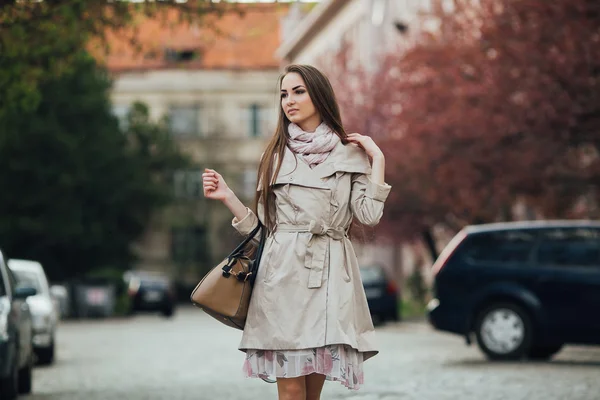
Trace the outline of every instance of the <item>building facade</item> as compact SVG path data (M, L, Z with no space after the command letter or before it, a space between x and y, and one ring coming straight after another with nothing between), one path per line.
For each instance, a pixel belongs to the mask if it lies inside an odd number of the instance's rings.
M281 59L283 64L297 63L328 67L335 62L334 57L348 44L350 53L346 60L351 66L358 66L367 71L375 71L383 54L390 52L402 52L414 45L420 36L426 34L435 35L439 33L440 23L432 14L437 8L442 7L444 11L451 12L454 0L322 0L308 15L304 16L292 8L283 26L285 33L282 44L277 50L277 56ZM431 263L429 255L425 247L420 244L407 244L399 247L391 241L387 244L378 241L378 243L354 244L361 265L377 264L383 265L402 284L415 268L419 268Z
M390 51L401 51L410 47L421 34L426 33L435 34L439 28L439 22L431 14L436 7L443 7L446 11L452 8L454 0L322 0L305 18L291 18L285 21L283 28L288 33L277 51L277 55L284 64L293 63L302 63L313 64L338 52L345 41L353 46L352 61L360 64L368 69L376 68L380 55ZM295 13L292 6L291 15L302 15Z
M173 189L177 199L175 204L155 216L144 236L133 246L139 259L136 268L165 272L184 285L194 285L204 273L229 252L240 238L231 227L231 214L221 202L204 200L201 175L205 167L219 171L244 203L250 205L256 191L256 174L258 162L267 140L273 132L276 124L279 101L276 84L280 65L274 54L280 43L280 20L286 11L280 4L248 5L243 15L232 13L208 21L209 29L181 23L174 29L155 20L142 19L138 26L142 51L136 51L115 37L111 37L111 51L104 59L114 78L112 97L115 115L124 121L131 103L141 101L147 104L154 119L168 117L170 130L185 153L189 154L194 162L193 169L177 171L173 177Z

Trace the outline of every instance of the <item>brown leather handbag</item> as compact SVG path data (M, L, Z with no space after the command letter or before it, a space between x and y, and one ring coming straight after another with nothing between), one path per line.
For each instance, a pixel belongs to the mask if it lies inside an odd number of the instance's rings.
M208 314L226 325L242 330L245 325L253 284L257 274L260 260L264 246L266 229L261 229L262 225L259 221L256 228L220 263L204 276L191 294L191 300L194 305L200 308ZM256 251L251 259L247 254L246 247L260 229L261 233L260 241Z

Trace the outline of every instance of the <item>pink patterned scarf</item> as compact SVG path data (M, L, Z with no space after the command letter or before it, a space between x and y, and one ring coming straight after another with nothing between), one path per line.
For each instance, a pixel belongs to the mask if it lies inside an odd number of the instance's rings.
M304 158L311 168L325 161L331 152L340 140L337 134L333 131L323 122L317 128L314 133L306 132L301 129L298 125L291 123L288 127L289 138L288 143L289 148L295 153Z

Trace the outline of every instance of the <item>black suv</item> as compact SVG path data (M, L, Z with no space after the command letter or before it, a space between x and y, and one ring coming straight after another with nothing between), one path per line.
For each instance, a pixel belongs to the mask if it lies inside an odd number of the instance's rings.
M457 234L441 253L433 266L434 280L434 298L428 305L429 321L436 329L464 335L468 344L473 332L482 351L491 359L516 359L524 357L546 359L558 352L565 343L600 345L600 223L588 221L528 221L468 226Z
M166 276L159 274L140 271L126 273L125 280L128 286L128 292L131 303L131 307L130 312L133 313L141 311L150 311L159 312L166 317L172 317L174 314L176 301L172 281Z

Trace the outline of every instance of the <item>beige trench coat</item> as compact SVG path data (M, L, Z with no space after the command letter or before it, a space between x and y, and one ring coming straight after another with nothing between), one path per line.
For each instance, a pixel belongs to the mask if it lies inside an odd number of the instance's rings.
M366 153L355 145L338 143L325 162L311 169L306 162L287 149L274 188L276 203L276 229L266 240L249 308L247 320L239 348L243 351L249 349L291 350L313 348L334 344L346 344L364 353L365 360L377 354L374 338L374 330L361 280L357 259L351 243L346 234L353 217L363 224L374 226L379 222L391 186L373 183L369 178L371 168ZM242 220L233 219L232 225L242 234L247 236L257 224L257 216L250 210ZM262 208L257 212L262 219Z

